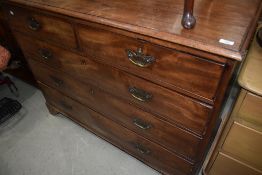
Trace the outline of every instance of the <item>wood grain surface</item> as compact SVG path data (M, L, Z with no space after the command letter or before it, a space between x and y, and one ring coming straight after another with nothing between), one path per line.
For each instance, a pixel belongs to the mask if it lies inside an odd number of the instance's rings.
M142 107L154 113L162 116L167 120L183 127L183 126L191 130L199 135L203 135L212 110L212 106L206 105L200 102L191 99L174 92L151 83L144 80L109 67L102 64L97 63L91 59L87 59L63 50L47 45L40 46L40 48L48 48L53 52L53 57L47 60L42 58L38 53L39 48L34 49L38 42L34 42L34 46L24 38L16 34L18 41L20 42L23 49L28 58L34 58L39 61L43 62L49 66L72 75L72 76L77 77L80 81L95 85L120 98L125 99L132 103L136 104L138 107ZM129 91L129 87L135 87L141 89L150 93L153 97L152 99L146 102L142 102L132 97ZM30 45L27 48L27 43ZM34 69L35 66L31 68Z
M80 104L60 93L42 84L40 84L45 96L50 104L58 109L72 119L85 127L99 136L107 140L121 149L137 158L162 172L166 174L172 174L183 175L191 173L193 165L186 161L178 157L174 154L154 143L149 141L129 130L104 117L96 112Z
M136 127L136 131L147 137L149 137L154 140L173 151L192 160L192 161L196 160L197 154L199 153L197 149L200 143L200 139L184 130L184 131L175 127L171 127L169 131L170 124L166 125L166 122L154 121L154 117L158 119L158 117L148 113L144 112L113 96L102 91L98 88L91 85L85 84L73 79L73 77L69 76L66 77L64 73L55 71L50 68L43 69L41 65L33 60L29 62L31 67L39 67L37 68L33 68L33 71L38 80L59 91L77 100L83 104L90 106L93 109L130 128L134 130L134 125L131 123L134 118L138 118L143 121L149 123L155 127L162 129L158 131L160 134L156 134L156 129L153 134L150 129L147 134L146 130L145 132L140 131ZM168 128L161 128L161 126L169 126ZM77 88L80 84L82 88ZM157 127L155 122L159 122ZM161 133L166 134L162 136L160 135ZM149 119L151 115L152 119ZM125 109L129 109L128 111Z
M184 29L181 25L181 20L183 12L183 6L184 0L157 0L153 1L149 0L137 0L131 1L111 0L113 1L99 0L95 1L91 0L71 0L67 1L61 0L8 0L8 2L12 2L38 8L74 17L107 25L148 36L194 48L238 60L242 60L245 56L244 53L247 48L256 25L256 21L260 15L261 7L261 0L195 0L194 16L198 22L194 29L190 30ZM224 44L220 42L220 38L235 43L233 44Z
M13 7L11 8L7 8L9 9L6 13L7 19L12 30L14 31L18 31L23 32L29 34L34 37L39 38L45 39L46 41L50 41L62 45L66 46L70 48L77 48L77 45L75 35L73 28L73 27L70 23L60 19L45 15L37 13L36 11L29 11L22 8L17 7ZM35 25L33 29L31 25Z

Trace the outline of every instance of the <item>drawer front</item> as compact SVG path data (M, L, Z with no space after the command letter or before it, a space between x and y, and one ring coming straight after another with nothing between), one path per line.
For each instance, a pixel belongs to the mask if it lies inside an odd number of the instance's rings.
M143 42L120 35L111 32L96 28L86 26L84 27L78 27L79 38L84 51L91 56L104 61L109 64L116 66L139 76L169 88L178 89L182 90L207 99L213 100L215 96L224 69L224 65L202 59L188 54Z
M254 130L238 123L234 122L224 143L222 147L223 150L228 152L240 158L240 159L250 163L252 166L262 171L262 161L261 157L262 153L262 133Z
M34 43L25 37L16 34L18 41L28 58L34 58L49 65L50 66L68 73L88 83L98 86L115 95L149 111L159 116L172 123L188 129L199 135L203 135L209 119L209 115L213 108L172 91L127 73L94 61L90 59L79 56L67 51L47 44L39 41L34 41ZM49 50L52 56L50 59L43 59L43 55L39 54L40 49Z
M149 141L129 130L117 124L80 104L42 84L40 85L49 103L57 108L62 111L71 118L84 126L88 129L102 137L137 158L160 171L169 174L189 174L192 168L192 165L163 148L156 144Z
M220 152L217 157L209 173L206 174L211 175L261 175L261 172L258 171L253 168L252 168L244 163L241 162L225 154Z
M7 6L5 12L8 19L9 24L13 31L17 31L25 33L36 38L37 38L60 45L67 47L73 48L77 48L77 45L75 36L73 28L71 24L61 19L55 17L42 14L35 11L33 11L13 6Z
M172 151L185 157L189 159L195 159L198 152L198 148L200 140L191 134L156 118L156 117L146 112L144 112L122 101L115 97L101 91L93 86L83 83L61 72L54 71L53 69L49 69L45 68L42 64L30 61L30 66L34 69L32 69L34 74L38 80L62 92L97 111L98 111L106 116L110 116L111 119L121 124L151 140L160 144Z
M237 114L237 117L241 118L258 126L262 128L262 97L258 96L248 92L245 97L244 100L241 105L240 109Z

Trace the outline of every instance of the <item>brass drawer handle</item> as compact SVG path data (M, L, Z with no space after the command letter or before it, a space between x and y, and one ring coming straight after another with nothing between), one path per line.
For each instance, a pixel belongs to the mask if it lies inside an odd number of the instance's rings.
M126 50L128 58L132 63L140 67L147 67L154 63L155 62L155 58L153 56L149 56L145 55L144 54L142 50L142 48L138 48L138 50L137 51L133 51L128 49Z
M143 102L151 100L153 96L151 96L153 95L143 90L139 89L135 87L129 87L129 91L134 98L138 100Z
M151 128L152 127L151 124L149 124L145 122L140 119L136 118L133 119L133 124L140 128L141 129L146 130Z
M135 149L141 153L142 154L148 155L152 152L150 150L146 148L142 145L138 143L135 144Z
M32 31L36 31L39 30L41 26L39 22L34 18L33 17L29 17L28 20L28 25L29 29L34 30Z
M41 57L46 60L51 59L53 56L52 52L50 52L52 51L46 48L41 48L43 49L39 49L38 51Z
M60 87L64 84L63 81L53 76L50 76L50 77L53 81L56 87Z
M69 110L72 110L74 108L72 106L67 104L66 102L62 101L59 103L65 108Z

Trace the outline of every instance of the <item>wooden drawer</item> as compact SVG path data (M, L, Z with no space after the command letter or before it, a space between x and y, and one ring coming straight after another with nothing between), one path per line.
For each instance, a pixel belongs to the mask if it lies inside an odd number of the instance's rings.
M22 32L28 34L31 38L31 36L37 38L60 45L67 47L73 48L77 48L77 45L75 36L73 28L71 24L70 23L63 20L55 17L42 14L38 12L14 6L6 6L5 8L5 12L8 19L9 24L13 31L17 31Z
M141 108L141 107L181 127L186 128L199 135L205 134L206 126L209 120L209 116L213 108L209 106L185 96L179 94L150 82L114 68L96 62L90 59L79 56L70 52L47 44L39 41L33 41L21 35L16 34L18 41L27 57L36 59L47 64L52 67L59 69L76 77L86 82L102 88L111 93L136 105ZM149 99L143 102L132 96L137 92L131 92L131 88L141 90L145 92L142 96L143 97L148 94L153 96ZM49 50L52 54L52 58L48 59L43 59L41 54L38 53L40 49ZM141 97L140 93L135 95Z
M262 133L255 130L247 127L236 122L234 122L222 147L223 150L230 153L244 161L247 162L254 167L262 171L262 161L261 157L262 153Z
M185 174L190 174L192 169L192 165L186 161L178 157L174 154L170 152L156 144L149 141L129 130L121 126L102 116L88 108L78 103L50 88L42 84L40 84L43 91L48 102L49 103L57 108L62 111L71 118L79 123L96 134L102 137L118 147L124 150L135 157L164 173L171 174L176 174L180 175Z
M78 31L81 45L86 53L91 56L100 59L109 64L125 70L131 73L172 89L181 90L212 101L216 95L217 89L224 70L224 65L181 52L154 45L147 42L144 42L97 28L87 26L78 27ZM136 60L140 60L139 64L148 63L154 57L155 61L145 67L141 67L134 64L128 59L130 59L134 62L139 62ZM141 48L146 58L141 56L138 52L138 48ZM130 50L130 58L129 58L126 50ZM147 61L140 61L145 60Z
M166 122L162 121L158 119L154 116L148 113L138 109L119 99L100 90L95 87L81 82L64 73L55 71L55 70L47 68L43 65L32 60L29 62L34 74L38 80L62 92L84 104L88 105L93 109L109 117L113 120L138 133L149 139L162 145L168 149L186 158L194 160L198 154L199 143L201 140L186 131L173 126Z
M238 117L258 126L262 128L262 97L255 95L251 93L247 92L243 101L238 112L236 117Z
M261 172L258 171L244 163L237 160L223 153L219 152L219 153L209 173L206 174L211 175L261 175Z

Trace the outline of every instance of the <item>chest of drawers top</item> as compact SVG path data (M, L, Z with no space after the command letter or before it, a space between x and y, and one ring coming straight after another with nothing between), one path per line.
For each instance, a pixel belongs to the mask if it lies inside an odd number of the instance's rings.
M183 12L183 6L184 0L140 0L128 1L114 0L110 1L100 0L95 1L91 0L69 0L65 1L61 0L8 0L8 2L34 7L84 20L102 24L126 31L141 34L141 39L148 39L147 36L152 41L163 44L171 46L174 43L180 46L185 46L210 53L238 60L242 60L249 43L249 41L252 36L261 7L261 0L212 0L196 0L195 5L194 13L197 20L197 24L193 30L185 30L180 23Z

